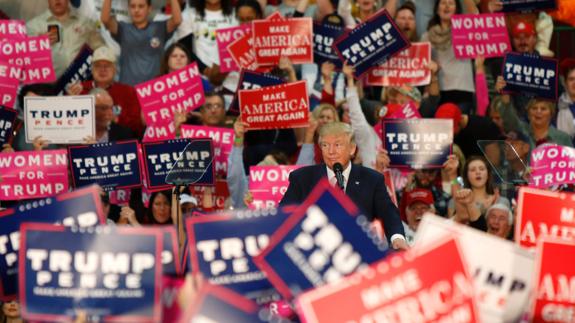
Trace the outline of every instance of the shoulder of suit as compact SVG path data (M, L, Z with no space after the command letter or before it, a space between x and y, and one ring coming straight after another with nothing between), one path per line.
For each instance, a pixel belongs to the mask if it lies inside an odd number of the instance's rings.
M359 169L360 173L361 174L373 179L383 178L383 174L371 168L365 167L361 165L354 165L354 167L356 167Z
M311 165L302 167L295 170L290 174L292 174L296 175L303 174L311 174L322 170L322 167L325 168L325 165L323 164L320 164L316 165Z

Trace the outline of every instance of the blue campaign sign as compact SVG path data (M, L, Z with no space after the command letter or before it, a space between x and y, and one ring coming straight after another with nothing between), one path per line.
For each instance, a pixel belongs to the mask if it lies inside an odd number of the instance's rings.
M382 126L384 144L389 155L391 167L416 169L427 168L440 168L450 155L453 141L453 121L445 119L384 119Z
M12 136L13 129L16 117L18 113L17 111L9 108L4 107L0 107L0 147L9 141Z
M27 222L37 222L59 224L71 226L89 227L105 223L105 216L102 210L101 200L96 187L89 187L65 193L53 197L22 203L13 208L0 212L0 300L15 299L17 292L18 254L20 243L20 224Z
M545 99L556 100L558 96L558 63L556 59L542 57L534 55L527 55L515 53L506 54L502 68L502 75L507 84L503 91L506 92L526 94Z
M314 22L313 29L313 41L314 59L314 63L321 66L324 62L328 61L334 64L339 69L341 69L343 64L336 52L333 46L334 42L345 32L345 29L327 24L321 24L317 22Z
M92 78L91 67L92 51L89 46L85 45L80 51L74 60L62 75L57 81L56 86L56 93L63 94L67 86L77 82L80 82L88 80Z
M556 0L500 0L503 4L503 8L502 12L515 12L538 11L543 10L556 9L557 5Z
M306 200L280 227L273 235L267 248L254 258L256 265L264 271L269 279L284 298L289 299L306 290L333 282L361 268L384 258L387 253L386 245L375 232L371 231L369 221L341 190L331 187L326 179L318 184Z
M266 247L272 234L286 219L287 215L280 210L271 209L267 210L244 210L225 215L211 215L189 218L187 222L187 229L189 240L189 250L191 265L194 272L198 270L213 284L225 286L260 304L266 303L277 299L277 293L263 272L254 264L252 257L258 254L260 250Z
M158 229L161 229L163 233L163 247L162 256L163 274L168 275L175 276L180 274L181 272L180 258L178 256L178 242L176 230L174 226L158 226Z
M213 160L214 154L210 139L175 139L171 140L143 143L142 146L143 157L146 173L147 187L151 189L165 189L173 186L166 181L169 173L171 177L177 177L175 172L180 171L181 178L195 185L213 185L215 177L214 173Z
M23 318L27 320L50 321L61 321L76 315L79 308L96 321L159 322L161 315L161 301L160 297L162 268L161 262L162 242L162 232L151 228L138 228L101 226L93 228L70 228L40 223L27 223L22 226L19 272L20 299Z
M223 322L246 323L253 323L264 322L258 315L258 306L251 301L226 288L209 284L205 284L201 289L198 296L187 310L182 321L183 322Z
M71 170L74 187L80 187L92 184L97 184L106 190L110 190L120 188L128 188L141 186L142 182L141 178L138 147L138 143L135 139L131 141L116 142L101 144L74 146L68 146L68 153L70 161L69 166Z
M368 71L409 47L410 43L393 21L386 10L382 9L371 17L366 21L360 24L354 29L338 38L334 46L342 62L346 62L355 68L355 77L359 78Z
M273 75L264 73L260 73L248 70L242 69L238 85L238 88L230 105L229 110L239 115L239 102L237 96L240 90L252 89L256 89L269 86L277 85L285 83L285 81L278 77Z

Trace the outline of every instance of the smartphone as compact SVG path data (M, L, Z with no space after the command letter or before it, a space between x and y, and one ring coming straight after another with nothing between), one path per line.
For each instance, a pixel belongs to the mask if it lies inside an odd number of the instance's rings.
M55 43L61 42L60 41L60 26L57 24L49 24L47 27L48 30L47 30L50 35L55 35L56 37L56 39Z

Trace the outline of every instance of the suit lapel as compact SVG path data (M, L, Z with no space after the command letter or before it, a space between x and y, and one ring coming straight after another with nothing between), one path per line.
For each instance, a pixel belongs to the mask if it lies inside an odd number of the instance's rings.
M346 192L347 195L351 197L351 196L355 196L358 194L362 194L359 192L360 184L361 184L360 179L360 168L352 164L352 167L350 172L349 179L347 179Z

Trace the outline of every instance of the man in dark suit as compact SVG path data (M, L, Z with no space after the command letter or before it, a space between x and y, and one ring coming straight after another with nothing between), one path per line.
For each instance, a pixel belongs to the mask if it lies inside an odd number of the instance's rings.
M102 143L132 139L136 139L132 131L128 128L117 124L113 121L114 117L113 108L114 102L110 94L105 89L97 88L93 88L89 93L95 97L95 118L96 138L90 138L89 142L94 143Z
M385 233L391 246L396 249L408 249L404 236L404 232L398 211L388 195L383 175L371 169L358 165L352 165L351 160L357 149L353 136L353 131L349 125L339 122L323 125L319 133L319 144L322 152L322 156L325 164L304 167L292 172L289 177L290 184L279 205L301 204L307 197L319 181L323 178L328 178L333 186L337 181L334 171L334 166L337 162L342 165L344 178L343 185L345 192L367 217L372 220L379 218L384 223Z

